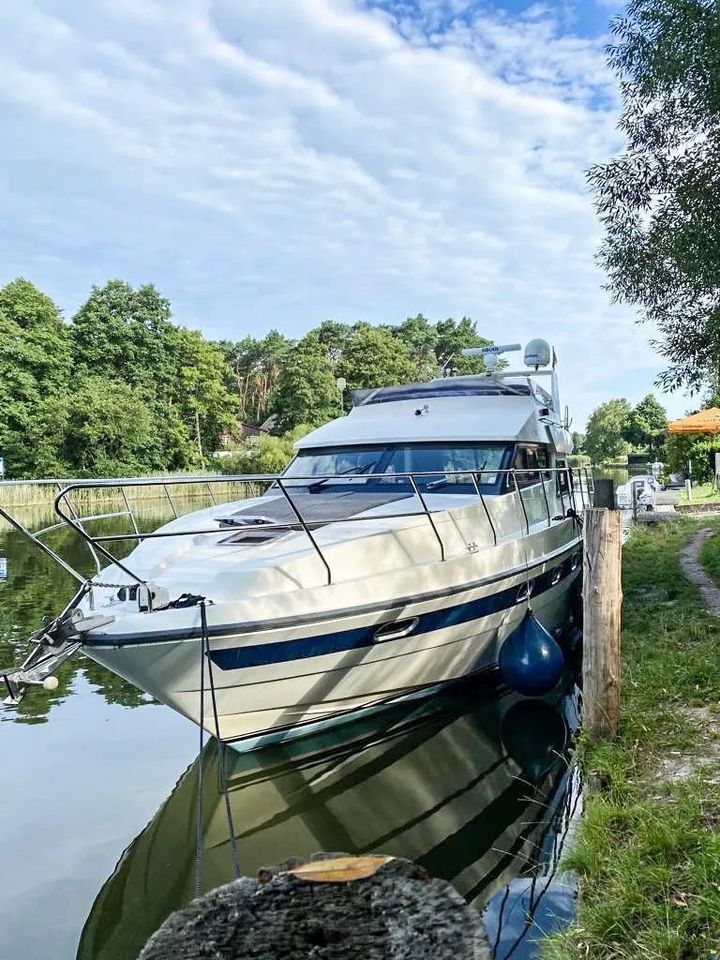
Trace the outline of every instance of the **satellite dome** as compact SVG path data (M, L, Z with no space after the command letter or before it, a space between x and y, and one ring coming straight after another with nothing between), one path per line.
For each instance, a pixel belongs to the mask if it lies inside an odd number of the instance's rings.
M524 354L524 362L526 366L535 368L546 367L550 365L552 360L552 349L548 342L542 339L534 339L527 344Z

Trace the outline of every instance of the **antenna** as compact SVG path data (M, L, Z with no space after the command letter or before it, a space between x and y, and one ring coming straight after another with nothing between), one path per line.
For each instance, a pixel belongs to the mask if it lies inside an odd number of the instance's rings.
M492 373L496 366L500 355L504 353L518 351L522 349L521 344L508 344L477 348L466 348L461 351L463 356L483 356L486 368L488 373Z

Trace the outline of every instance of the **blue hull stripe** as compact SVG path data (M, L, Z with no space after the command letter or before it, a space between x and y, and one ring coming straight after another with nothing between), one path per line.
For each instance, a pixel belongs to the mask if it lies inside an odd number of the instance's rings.
M212 662L222 670L232 670L266 665L303 659L375 646L383 641L375 639L375 634L379 627L391 625L384 623L322 635L250 646L243 646L209 652ZM417 627L410 636L414 637L491 615L525 602L517 598L521 584L490 595L447 608L419 614ZM574 571L572 558L533 579L532 598L564 582ZM552 582L560 571L560 579Z

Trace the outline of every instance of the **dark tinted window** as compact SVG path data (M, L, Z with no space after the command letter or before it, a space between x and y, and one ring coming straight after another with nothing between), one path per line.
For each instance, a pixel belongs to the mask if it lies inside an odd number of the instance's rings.
M404 485L411 489L411 482L404 474L415 474L415 482L420 489L429 492L469 493L475 491L474 477L486 493L499 484L501 474L497 472L508 467L511 447L508 443L449 442L363 445L302 450L283 475L288 478L328 478L323 484L324 489L338 485L369 488L384 485Z
M517 471L516 478L519 487L526 487L540 482L542 472L543 479L549 479L550 475L548 469L550 465L550 457L547 447L540 445L519 445L516 450L513 466Z

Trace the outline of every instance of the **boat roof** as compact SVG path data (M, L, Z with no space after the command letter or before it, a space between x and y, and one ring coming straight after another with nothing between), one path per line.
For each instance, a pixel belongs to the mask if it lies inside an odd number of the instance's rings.
M353 402L356 407L408 399L422 399L432 397L506 396L531 395L530 383L512 383L492 378L478 376L440 379L422 383L415 383L353 391Z
M512 441L549 442L548 427L540 418L548 394L527 380L505 381L498 378L473 376L449 378L414 384L378 388L354 394L355 405L348 415L327 423L298 441L295 447L300 450L375 443Z

